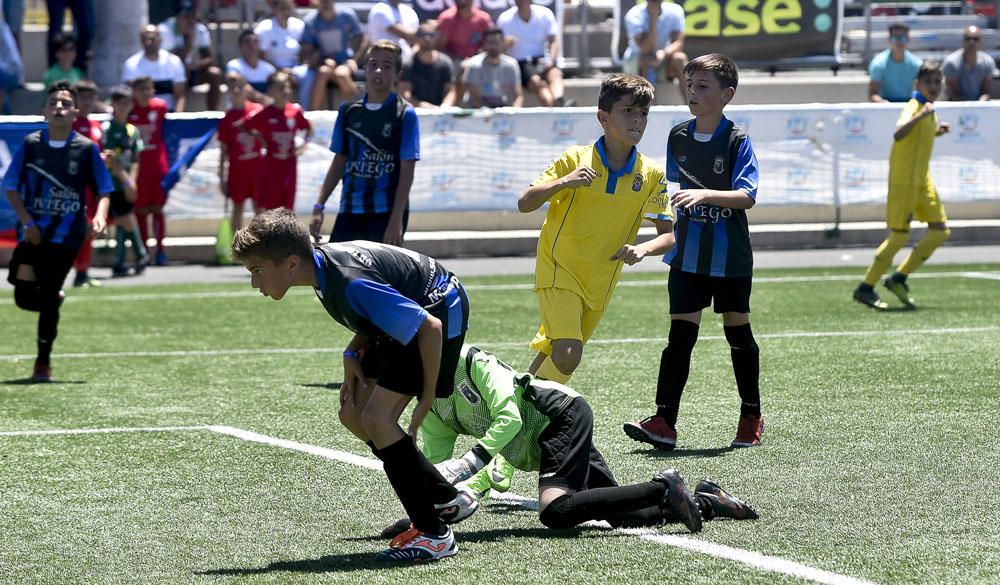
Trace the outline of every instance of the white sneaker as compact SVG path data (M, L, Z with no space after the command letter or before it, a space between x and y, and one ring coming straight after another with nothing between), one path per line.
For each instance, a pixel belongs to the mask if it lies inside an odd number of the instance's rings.
M384 561L405 562L428 562L443 559L457 554L458 548L451 528L446 525L446 533L439 536L428 535L412 527L408 530L397 536L391 541L390 548L377 554L377 558Z

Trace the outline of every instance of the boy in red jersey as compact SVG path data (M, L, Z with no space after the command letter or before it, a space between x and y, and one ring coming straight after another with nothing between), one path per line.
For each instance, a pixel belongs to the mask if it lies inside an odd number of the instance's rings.
M165 223L162 209L166 202L166 194L161 185L163 179L169 170L166 147L163 136L164 121L168 110L167 102L155 96L154 82L151 77L143 76L135 79L132 83L134 105L127 121L140 131L144 147L139 158L137 188L137 199L135 205L135 210L143 243L148 241L148 217L152 215L154 233L157 245L155 264L159 266L166 265L168 260L164 251Z
M95 120L90 120L89 117L98 102L98 94L96 85L93 81L84 79L75 83L74 87L77 93L77 115L73 122L72 127L75 132L99 144L102 138L102 130L101 123ZM92 258L92 234L88 233L80 248L74 263L75 275L73 283L73 287L95 287L100 286L100 282L90 277L88 273ZM92 223L98 202L96 196L88 186L85 190L85 209L87 221Z
M259 184L262 179L261 151L262 145L259 139L252 134L238 131L235 123L246 121L264 107L248 100L249 84L240 73L230 72L225 76L231 107L218 125L218 139L220 144L219 171L220 191L231 199L233 204L231 222L232 228L235 232L241 228L245 202L249 199L253 202L255 213L258 207Z
M299 104L286 101L291 92L291 77L283 71L278 71L268 76L267 91L270 101L268 105L244 122L237 123L237 127L257 135L265 143L267 151L258 203L258 211L280 208L294 209L296 185L296 169L297 155L304 151L313 133L312 127ZM295 140L298 131L306 132L301 146L296 147Z

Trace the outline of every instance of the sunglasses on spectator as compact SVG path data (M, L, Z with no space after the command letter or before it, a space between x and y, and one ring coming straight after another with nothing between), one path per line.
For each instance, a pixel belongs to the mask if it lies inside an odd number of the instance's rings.
M419 38L430 38L434 37L435 33L433 32L419 32L418 35Z
M902 34L903 35L897 34L892 34L894 35L890 35L890 40L896 42L906 42L908 39L908 35Z
M974 41L976 42L981 41L981 37L977 36L965 36L964 39L966 41Z

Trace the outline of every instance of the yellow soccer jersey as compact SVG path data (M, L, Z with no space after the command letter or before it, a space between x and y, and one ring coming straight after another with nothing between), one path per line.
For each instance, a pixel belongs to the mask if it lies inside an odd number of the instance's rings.
M541 230L537 251L535 289L554 287L571 290L580 295L591 310L604 311L611 297L624 262L608 260L622 245L634 242L642 220L673 220L666 192L663 170L652 159L641 154L634 148L625 166L616 172L608 168L603 137L592 145L570 147L534 181L534 185L545 184L569 174L580 166L589 166L599 174L590 186L561 190L550 199L548 211Z
M890 184L926 185L931 183L929 164L938 124L936 113L920 120L904 138L893 142L889 159L890 168L889 177ZM912 97L905 106L897 122L897 126L911 120L920 110L925 102Z

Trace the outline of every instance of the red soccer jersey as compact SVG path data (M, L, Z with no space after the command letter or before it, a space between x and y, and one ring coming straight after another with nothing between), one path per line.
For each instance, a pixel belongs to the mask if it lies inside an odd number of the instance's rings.
M260 132L264 139L268 158L281 161L292 160L296 158L294 139L296 132L300 130L307 130L311 128L310 122L305 118L303 110L297 103L286 103L283 111L272 105L268 105L246 120L246 128Z
M236 129L236 122L244 122L264 108L259 104L247 101L245 109L229 109L220 121L218 127L218 138L219 142L226 145L228 150L229 173L230 177L245 173L256 174L260 171L261 146L260 141L253 135Z
M102 126L100 122L83 117L77 117L72 124L72 129L76 132L86 137L100 145L103 135Z
M164 100L157 98L150 98L148 106L141 106L137 103L133 103L133 108L128 117L128 122L138 129L143 140L144 148L140 154L139 161L140 173L150 165L159 170L161 175L165 175L168 170L167 152L163 134L164 124L168 108Z

